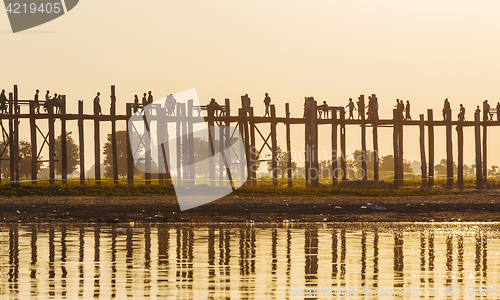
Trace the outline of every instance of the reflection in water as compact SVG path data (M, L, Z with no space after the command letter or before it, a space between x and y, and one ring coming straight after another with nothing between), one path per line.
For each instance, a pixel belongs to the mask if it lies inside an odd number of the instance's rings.
M500 270L500 227L496 224L435 224L407 225L386 223L382 224L333 224L281 226L266 224L253 224L248 226L208 225L175 225L169 224L136 226L132 225L0 225L0 251L1 271L0 298L17 298L92 299L96 298L223 299L329 299L333 297L317 294L321 290L336 290L363 287L367 289L420 289L458 287L467 293L469 287L496 286ZM364 292L358 299L377 299ZM467 299L471 296L458 294L457 299ZM299 297L291 293L300 289L303 293ZM474 294L472 298L485 299L484 295ZM424 294L420 299L437 299ZM308 289L313 292L304 293Z

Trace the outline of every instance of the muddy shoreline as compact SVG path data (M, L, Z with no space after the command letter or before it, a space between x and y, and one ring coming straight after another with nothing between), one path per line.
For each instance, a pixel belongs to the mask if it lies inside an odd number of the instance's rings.
M500 221L500 190L487 190L485 191L443 196L395 197L226 197L200 207L181 212L175 197L118 196L114 197L20 197L0 198L0 222L20 222L24 223L63 222L71 223L86 222L118 223L127 222L151 222L155 223L172 222L317 222L351 222L452 221ZM385 211L366 209L361 209L368 203L385 207Z

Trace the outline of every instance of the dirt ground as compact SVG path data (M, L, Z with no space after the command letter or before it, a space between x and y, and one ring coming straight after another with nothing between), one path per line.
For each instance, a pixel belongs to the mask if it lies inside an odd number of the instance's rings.
M194 209L181 212L175 197L26 197L0 198L0 222L77 222L105 222L109 223L124 222L245 222L253 221L258 222L347 222L422 221L500 221L500 190L486 190L486 191L447 196L403 197L310 197L301 198L279 197L266 198L260 197L250 198L226 197ZM368 203L385 207L385 211L361 209Z

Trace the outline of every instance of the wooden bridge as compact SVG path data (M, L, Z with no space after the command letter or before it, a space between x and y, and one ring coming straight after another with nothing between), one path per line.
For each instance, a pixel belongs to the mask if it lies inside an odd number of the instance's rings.
M289 102L285 104L285 117L276 117L275 105L270 105L270 113L269 117L255 116L253 107L245 106L244 97L236 115L231 115L230 99L225 99L224 105L217 107L213 105L194 107L192 100L187 103L178 103L176 116L164 116L166 123L176 123L186 138L185 142L177 139L176 149L179 154L177 160L183 170L174 178L178 183L191 184L196 180L192 164L194 153L192 125L197 122L206 122L211 133L220 125L219 148L230 146L231 134L228 128L234 123L243 139L246 166L242 166L242 172L246 168L248 176L246 185L256 187L256 166L262 161L261 154L266 147L271 151L272 176L273 186L278 187L277 165L278 161L277 124L284 124L286 129L286 145L288 186L292 187L292 150L291 125L304 125L305 157L305 185L314 188L319 187L318 126L331 126L332 172L332 186L347 178L346 143L346 126L358 126L361 132L362 168L363 180L367 180L366 136L367 128L371 127L374 156L373 167L375 181L379 180L378 127L393 127L394 181L395 186L403 186L403 126L418 126L420 131L419 137L421 158L422 187L432 187L434 183L434 128L440 126L446 128L447 187L452 188L454 183L453 162L452 128L456 127L458 146L458 162L457 184L459 188L463 188L463 127L475 127L475 154L477 187L482 188L487 176L486 162L487 128L491 126L500 126L500 121L481 121L479 112L474 113L474 121L452 121L450 117L444 121L434 120L432 108L427 110L427 120L422 113L417 121L399 119L398 110L394 110L392 119L365 119L364 96L358 98L361 104L360 120L345 119L345 107L319 106L312 98L302 118L291 118ZM67 113L66 108L66 95L62 97L64 105L59 115L49 106L46 113L35 113L33 101L18 99L18 87L14 86L13 92L9 93L8 109L5 114L0 114L0 121L5 142L4 149L0 149L0 159L6 160L5 156L7 146L11 155L9 156L10 182L19 182L19 124L20 120L29 120L31 149L33 154L31 164L31 182L37 184L37 166L39 162L49 162L50 183L55 183L54 130L54 123L57 119L61 125L61 148L62 182L67 183L67 158L66 125L68 121L77 121L79 138L80 182L85 184L85 144L84 121L93 121L95 180L97 184L101 183L100 165L101 161L100 126L101 122L111 122L111 149L113 161L112 171L114 183L118 183L116 122L126 122L139 108L146 109L136 103L126 103L126 115L116 115L116 105L115 86L111 86L111 103L109 115L100 115L97 110L90 114L84 114L83 101L78 100L78 113ZM134 160L127 133L127 180L130 185L134 183ZM210 161L210 185L229 184L223 180L222 172L217 180L215 172L215 161ZM164 172L158 175L159 184L170 184L172 179L167 166L160 166ZM41 151L46 144L51 155L47 161L41 161ZM44 120L48 121L48 132L44 133L36 124ZM204 112L203 119L193 117L193 111L196 107ZM258 127L269 126L270 132L266 137ZM151 174L145 172L145 184L151 184ZM318 118L319 110L328 112L327 118ZM159 111L166 109L159 105L150 106ZM152 160L150 156L145 159L145 165L150 165ZM40 133L43 139L40 148L37 137ZM20 110L22 106L30 108L28 112ZM4 126L4 121L8 122L8 131ZM426 142L428 146L428 153L424 152ZM448 116L452 115L450 110L446 112ZM218 163L222 171L222 162ZM259 146L256 140L260 140ZM338 145L340 139L340 150Z

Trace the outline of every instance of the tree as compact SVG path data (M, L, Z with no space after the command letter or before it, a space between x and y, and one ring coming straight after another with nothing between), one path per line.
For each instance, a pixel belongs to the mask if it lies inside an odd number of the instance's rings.
M287 154L286 152L282 150L280 146L278 146L277 149L277 169L281 174L281 178L283 178L285 174L287 174L288 167L287 164ZM294 172L297 168L297 163L292 160L291 164L291 168ZM269 173L270 172L272 172L272 161L268 161L267 164ZM271 154L266 154L266 157L271 158Z
M79 157L79 148L71 136L72 132L66 132L66 142L67 164L67 174L72 174L76 169L80 162ZM62 135L60 135L55 139L54 146L54 153L56 161L54 167L56 174L61 175L62 173L62 151L61 147L62 143Z
M27 178L31 176L31 161L32 155L30 142L22 139L19 143L19 173L20 177ZM3 161L2 166L1 173L4 178L8 178L10 175L10 164ZM3 159L10 159L10 150L8 146L5 150L5 143L2 141L0 144L0 151L6 150L4 154ZM37 174L42 169L42 163L37 163Z
M353 154L352 153L353 159L349 161L349 163L353 169L358 170L358 169L362 169L362 158L363 158L362 154L363 154L362 150L355 150ZM370 150L366 150L366 156L367 170L373 172L374 168L374 164L373 163L375 159L374 153L376 152Z
M380 171L387 171L394 172L394 156L392 155L387 155L385 156L380 158L380 163L381 161L380 167ZM411 168L411 163L404 160L403 163L403 172L406 173L412 173L413 171L412 166Z
M127 134L126 130L121 130L116 132L117 163L118 169L118 175L123 177L127 175ZM112 135L108 133L107 137L107 141L104 145L103 153L104 157L103 163L105 167L104 176L108 178L113 178L113 167L112 144Z
M447 159L441 159L440 162L440 164L435 165L434 169L437 174L446 176L447 174ZM458 167L454 161L453 164L453 171L455 175L458 171Z

